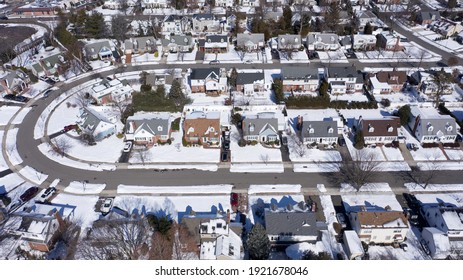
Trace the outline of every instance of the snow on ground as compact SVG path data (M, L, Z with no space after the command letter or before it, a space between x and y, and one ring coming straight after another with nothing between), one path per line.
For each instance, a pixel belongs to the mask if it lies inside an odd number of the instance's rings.
M447 161L440 161L438 162L418 162L417 165L421 171L429 170L433 171L438 170L463 170L463 162Z
M14 115L17 112L22 108L22 109L11 123L14 124L18 124L22 123L23 120L26 115L30 110L32 108L23 108L20 106L3 106L1 107L0 108L0 125L7 125L10 120Z
M38 171L31 167L27 166L24 166L19 172L21 175L38 185L39 185L45 181L48 177L49 176L45 174Z
M96 184L86 183L83 181L72 181L64 190L64 192L75 194L82 194L86 195L91 194L98 194L102 192L106 186L106 184Z
M294 163L293 166L293 171L296 172L314 173L327 172L335 172L339 171L339 163L332 162L334 163Z
M388 183L368 183L359 188L359 192L392 192L392 191ZM340 192L344 193L345 192L357 192L357 191L354 187L349 184L345 183L341 184Z
M365 94L361 93L354 93L350 94L334 95L330 95L330 100L333 101L340 101L359 102L367 102L369 101L367 96Z
M22 163L22 159L18 152L16 145L16 140L18 131L18 127L13 129L9 129L6 138L5 149L6 147L6 154L8 155L9 159L9 160L13 166Z
M74 221L81 225L81 228L84 229L88 227L91 227L93 222L99 218L100 214L99 212L95 212L95 206L98 200L98 196L94 196L86 195L85 196L68 194L66 193L58 193L58 195L53 199L53 203L58 204L63 204L67 205L76 206L74 214Z
M300 185L250 185L249 187L248 194L269 193L300 193L301 191L302 186Z
M208 64L209 62L213 60L217 60L221 63L243 62L249 61L249 63L261 63L262 61L262 54L260 53L247 53L249 52L244 53L243 58L243 59L240 58L240 54L234 50L230 49L227 53L220 53L216 54L212 53L206 53L204 57L204 64Z
M428 184L425 189L424 187L420 185L415 183L406 183L405 186L410 192L429 192L450 191L463 191L463 184Z
M381 149L382 149L385 156L388 161L403 161L404 159L400 150L400 149L392 147L390 147L382 146Z
M277 163L275 162L282 163L282 158L281 153L279 148L267 148L260 144L260 143L253 146L251 145L246 145L245 147L241 147L238 145L238 141L234 141L240 138L237 128L233 126L230 137L232 141L230 146L231 152L231 162L234 163Z
M25 94L24 95L32 98L40 94L44 91L49 88L51 88L50 84L47 83L43 81L39 80L38 82L30 86L30 90Z
M156 64L160 62L162 58L160 54L156 57L155 54L151 53L145 53L143 54L133 55L132 58L132 64L137 64L145 63Z
M389 161L385 162L380 162L377 167L377 170L380 171L384 172L391 171L410 171L411 169L407 163L406 162L396 161Z
M422 251L420 243L412 230L409 230L406 236L406 241L403 243L407 244L407 252L400 248L394 248L391 246L379 246L377 245L373 246L369 246L368 252L370 260L425 260L430 258Z
M188 53L169 53L167 57L167 63L170 64L176 64L174 63L181 64L183 63L188 64L195 63L196 56L197 50L196 45L191 53L187 52Z
M332 51L326 52L318 51L317 53L319 57L321 62L326 63L348 63L348 59L347 58L342 50L338 50L340 51Z
M295 260L300 260L302 257L305 251L312 251L316 254L328 251L323 242L319 241L318 241L314 244L313 244L306 242L297 243L289 246L285 249L286 254L290 259Z
M321 193L325 193L327 191L325 186L323 185L325 184L317 184L317 188Z
M2 171L9 168L5 158L4 157L2 152L0 152L0 171ZM2 130L0 130L0 146L3 142L4 131Z
M420 102L425 100L423 96L424 95L420 95L414 90L409 90L411 91L402 92L387 94L374 95L374 97L377 102L381 102L381 100L386 99L390 100L392 104L393 103L413 103Z
M438 204L442 202L443 202L455 205L457 207L463 207L463 193L431 193L427 194L415 194L416 197L421 203L426 204Z
M380 195L376 195L356 193L357 194L343 194L342 197L343 204L345 209L347 213L354 211L360 211L362 206L365 206L370 212L375 210L380 211L385 211L385 206L390 206L392 210L397 211L403 211L401 206L397 200L394 194L386 195L388 194Z
M96 70L111 66L111 62L109 61L93 60L88 62L90 66L91 66L93 70Z
M441 149L437 147L429 148L422 148L420 147L417 151L411 150L410 152L415 161L437 161L441 160L445 162L446 158Z
M463 159L463 151L460 149L445 149L445 152L447 156L448 156L450 160L462 161Z
M215 195L193 196L184 195L180 196L176 195L170 196L139 196L123 195L117 196L114 200L114 205L131 213L152 213L159 216L169 216L178 223L184 215L190 215L191 211L195 211L197 215L204 213L211 214L215 214L219 211L226 213L227 209L231 209L229 193L225 195Z
M51 146L47 143L41 143L38 147L41 152L50 159L62 165L80 169L98 171L115 170L115 166L108 164L95 164L82 162L73 160L67 157L63 157L52 150Z
M190 164L192 165L186 164L173 164L171 165L167 164L162 163L158 164L132 164L126 167L129 169L153 169L157 171L161 171L162 172L166 170L177 170L192 169L206 171L211 171L213 172L218 170L218 165L216 164Z
M317 163L324 162L338 162L342 160L340 153L336 150L321 150L317 148L308 148L303 144L298 144L300 140L295 138L297 137L295 133L292 133L292 136L287 136L288 142L288 148L290 155L289 155L292 162L313 162Z
M305 50L302 51L294 52L291 54L291 58L289 59L285 53L280 51L279 54L280 59L280 63L308 63L309 61L308 56Z
M328 229L328 230L325 234L329 236L325 239L329 244L328 248L331 248L331 255L336 256L338 252L343 252L343 245L335 241L336 232L333 227L333 222L338 222L336 216L336 212L330 195L320 195L320 200L323 211Z
M0 178L0 186L4 186L5 189L4 190L5 192L9 192L18 186L25 182L24 179L17 174L16 173L12 173L5 176L1 177ZM2 189L1 187L0 190Z
M62 130L65 125L75 124L78 119L79 114L79 110L78 106L75 106L76 102L74 98L71 97L68 101L61 103L53 112L49 117L47 131L48 134L52 134ZM68 106L69 103L72 106ZM42 118L44 117L41 117L38 119Z
M232 163L230 168L230 172L239 173L283 173L284 171L284 167L282 163L270 163L266 164L262 163Z
M171 145L168 144L155 146L149 149L147 155L137 153L137 147L134 147L129 162L132 163L142 163L141 158L145 156L145 163L186 163L188 166L188 163L215 163L219 162L220 153L220 149L210 148L212 149L206 149L201 146L197 147L184 147L182 143L182 131L177 132L173 132L170 137L174 139Z
M161 195L168 194L177 194L175 193L184 194L230 194L230 193L234 185L227 185L217 185L183 186L142 186L120 185L117 188L117 194L133 194L137 193L144 194L157 194Z
M201 106L210 105L223 105L225 101L225 100L230 97L228 95L212 96L208 96L204 93L191 93L193 94L188 94L188 97L192 99L192 104L190 105L203 105Z

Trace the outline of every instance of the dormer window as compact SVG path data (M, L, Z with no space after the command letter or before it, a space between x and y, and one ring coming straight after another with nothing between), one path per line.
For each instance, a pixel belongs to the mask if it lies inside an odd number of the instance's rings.
M211 43L211 39L208 39L208 43Z
M163 127L162 126L158 126L157 130L159 131L159 132L163 130Z
M433 127L431 123L429 121L427 124L427 128L428 132L432 132L433 131Z
M328 128L328 133L331 134L334 132L333 128L331 127Z
M254 132L254 128L255 128L253 124L250 124L249 126L249 130L250 132Z
M369 124L368 127L368 132L372 133L373 131L374 133L374 127Z
M453 126L449 124L448 123L446 129L449 133L450 132L453 130Z
M209 130L211 131L209 132L214 132L215 131L214 127L210 126Z
M310 127L308 129L309 133L314 133L314 128Z
M392 131L393 133L393 126L389 125L388 124L387 131L391 133Z
M224 41L223 37L221 40L221 43L225 42Z

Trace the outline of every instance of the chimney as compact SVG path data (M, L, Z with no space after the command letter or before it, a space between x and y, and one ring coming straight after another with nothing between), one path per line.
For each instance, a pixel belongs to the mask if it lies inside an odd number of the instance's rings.
M386 212L387 211L391 211L392 210L391 206L387 205L385 207Z
M231 216L230 211L230 209L227 209L227 216L226 223L229 224L230 224L231 217L229 216Z
M298 204L298 206L302 211L306 211L307 210L307 206L305 202L304 201L300 201Z
M278 210L278 206L276 204L272 203L270 206L270 209L274 212L276 212Z
M366 212L367 210L365 205L364 205L360 206L361 213L362 212Z
M289 204L286 205L286 210L290 212L291 211L293 211L293 205Z

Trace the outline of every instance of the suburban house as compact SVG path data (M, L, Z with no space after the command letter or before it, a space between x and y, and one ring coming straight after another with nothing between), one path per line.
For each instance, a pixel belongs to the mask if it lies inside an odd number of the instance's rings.
M158 143L166 143L170 139L171 131L171 125L170 114L165 112L158 112L154 113L136 113L135 115L128 117L126 122L125 137L126 141L134 141L135 144L139 145L152 146Z
M193 27L193 31L201 33L202 32L219 32L220 30L220 21L212 14L194 14L192 18Z
M125 100L130 99L133 91L132 87L129 86L126 80L113 79L103 78L100 83L97 83L92 86L89 93L92 98L99 104L105 104L113 102L121 102Z
M190 18L186 16L173 15L169 15L168 17L167 15L161 25L161 32L165 33L170 34L172 33L177 35L184 34L191 31L191 29L192 23Z
M240 0L241 6L246 7L255 7L259 6L259 1L257 0Z
M339 43L339 39L338 35L334 34L309 33L307 36L306 43L307 49L310 51L335 51L339 49L341 47Z
M440 19L440 15L439 11L421 11L417 14L416 18L416 22L421 25L428 25L435 21Z
M43 252L47 252L52 249L60 234L60 230L64 229L66 221L73 219L74 215L75 206L56 204L35 204L29 207L24 207L24 210L11 213L11 217L7 222L8 228L10 228L9 233L19 236L21 240L26 241L31 249Z
M30 80L29 76L20 69L10 70L6 71L6 75L0 77L0 95L7 94L22 94L28 91L29 89Z
M190 84L192 93L204 93L208 94L219 95L225 93L227 89L227 79L225 71L221 71L221 69L217 68L210 68L208 69L193 69L190 75Z
M157 49L156 39L152 36L148 36L144 37L138 37L127 39L124 41L125 53L128 54L134 54L153 53L158 50Z
M163 39L162 42L163 49L168 52L173 53L182 52L180 53L190 52L193 50L195 43L194 39L190 36L186 35L175 35L171 36L166 36L166 39Z
M294 205L289 203L285 208L280 208L275 204L271 204L270 208L266 208L264 213L265 219L265 228L269 239L271 243L280 245L297 243L302 242L316 243L319 239L320 232L317 226L316 216L314 212L310 212L304 200L299 203Z
M421 234L423 244L425 244L429 251L430 255L433 259L446 259L450 256L451 250L451 245L448 237L446 233L434 227L424 227Z
M420 143L454 143L458 133L455 120L450 115L440 115L435 108L421 108L415 105L411 107L411 113L408 125L414 135Z
M47 57L41 58L35 63L30 66L27 66L31 68L29 68L36 77L48 77L61 74L62 68L62 67L66 62L63 55L59 53Z
M286 95L306 93L316 93L318 89L320 80L319 73L318 69L309 67L297 66L283 66L281 72L281 76L283 84L283 90Z
M431 30L440 34L445 37L449 37L459 33L459 32L463 31L463 26L458 22L454 22L447 19L445 19L441 18L441 19L435 21L430 24L430 28Z
M362 10L364 11L360 11L357 13L357 17L359 21L359 30L362 31L363 31L366 24L368 23L374 28L381 27L383 24L372 11L368 10Z
M84 134L91 135L95 141L99 141L116 133L116 126L117 120L116 116L112 116L102 110L108 110L100 107L92 107L94 108L86 107L82 107L79 111L79 115L76 123Z
M388 31L384 31L377 35L377 43L380 48L385 50L388 51L399 52L404 50L406 48L401 44L400 37L400 36L393 34L392 34Z
M329 144L337 143L338 137L338 125L337 121L331 119L321 120L311 120L308 116L304 118L299 116L298 119L298 123L302 123L301 128L301 139L304 144L310 144L314 143L321 144Z
M265 46L265 42L264 35L263 33L259 33L249 34L239 33L237 36L237 42L236 44L237 48L241 49L247 52L257 52L262 50Z
M377 39L375 35L361 34L356 34L354 35L353 36L353 44L352 44L354 51L370 51L375 49L376 45Z
M235 0L216 0L215 2L215 6L218 7L233 7L235 2L233 1Z
M437 73L432 73L425 71L416 71L409 76L409 84L417 89L421 93L428 95L432 95L438 92L438 85L434 82L433 76ZM447 83L443 88L442 94L446 95L453 93L453 86L451 83Z
M24 6L22 7L17 7L13 8L11 12L16 15L22 17L28 18L45 17L55 17L58 13L59 9L60 8L56 6L48 7L38 7L30 6L28 7Z
M449 241L453 241L462 240L463 236L463 207L453 207L445 205L428 205L424 204L422 208L423 215L427 222L430 227L434 227L444 233L448 236Z
M261 95L266 92L270 88L270 84L265 84L265 76L263 72L239 72L237 76L236 83L236 90L243 93L244 95L248 96Z
M141 4L142 8L152 9L153 8L166 8L170 7L170 1L166 0L141 0Z
M228 52L229 47L228 36L226 35L207 35L205 38L203 47L200 43L199 46L200 51L204 51L206 53L224 53Z
M87 60L111 60L113 57L113 48L108 40L103 40L105 41L100 41L88 44L85 45L84 48L83 52Z
M386 94L398 92L401 92L404 86L407 81L407 76L406 72L402 71L382 71L375 74L369 74L369 85L370 89L373 94Z
M200 259L209 260L238 260L242 259L243 244L241 238L231 227L229 222L224 219L218 218L216 219L211 219L200 224L199 233L201 241L200 250ZM241 232L240 228L239 232Z
M103 7L108 9L115 10L123 8L120 2L116 0L108 0L104 1ZM135 2L131 0L128 0L126 4L127 4L127 7L131 7L135 6Z
M247 141L256 141L262 143L275 142L273 141L279 140L278 132L279 130L279 125L277 116L272 112L261 112L263 113L251 114L246 114L242 122L243 138Z
M186 142L194 144L203 145L203 147L220 147L221 130L220 125L220 112L210 112L195 111L186 114L183 121L184 139Z
M407 217L400 211L361 211L359 212L350 212L349 215L350 223L354 231L359 235L360 240L368 244L372 243L379 244L391 244L395 242L403 242L408 232L409 228Z
M277 49L280 51L299 51L299 50L302 46L301 35L296 35L286 34L284 35L279 35L277 40L278 42Z
M364 140L365 144L390 143L398 140L398 130L400 127L400 118L391 116L392 117L384 117L379 119L367 118L363 118L360 116L357 123L357 130L363 132Z
M325 74L326 72L327 82L329 83L332 95L348 94L355 93L362 93L364 83L363 78L363 74L359 71L354 68L349 67L331 67L326 69Z

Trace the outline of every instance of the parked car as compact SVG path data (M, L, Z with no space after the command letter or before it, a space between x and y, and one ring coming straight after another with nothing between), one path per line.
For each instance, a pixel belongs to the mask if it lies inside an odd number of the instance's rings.
M220 61L218 60L213 60L208 63L211 65L221 64L220 63Z
M224 150L227 150L227 152L230 148L230 142L229 141L225 141L224 140L223 145Z
M414 151L418 150L418 146L414 143L408 143L406 146L408 150L412 150Z
M238 205L238 194L233 192L230 195L230 202L232 207L237 207Z
M130 151L132 147L132 142L129 141L125 143L123 150L123 152L130 152Z
M25 202L29 200L36 195L39 189L37 188L39 187L33 186L35 187L31 187L24 192L20 197L20 200L23 202Z
M338 223L343 227L341 228L346 228L347 226L347 222L346 224L347 219L345 214L343 213L337 213L336 216Z
M346 146L346 142L344 138L342 137L341 136L338 140L338 142L339 146L343 146L342 147Z
M16 95L14 99L14 100L19 102L23 102L25 103L29 101L29 98L19 95Z
M11 94L7 94L3 96L4 99L9 100L14 100L15 99L15 95Z
M63 128L63 131L66 132L77 128L78 126L75 124L71 124L73 125L68 125Z
M44 91L43 95L44 99L45 97L46 99L53 90L51 89L46 89L48 90Z
M108 213L111 209L113 204L113 198L106 198L103 203L101 207L100 206L100 211L104 213Z
M221 161L223 162L227 162L228 160L228 152L224 152L222 153L221 154Z
M8 20L8 17L4 15L2 15L1 17L0 15L0 20Z
M248 60L244 61L244 64L251 64L254 62L251 60Z
M287 138L288 137L284 136L282 138L282 145L287 146L288 142Z
M40 194L39 198L36 200L43 203L47 201L56 191L56 188L54 187L50 187L48 188L43 190Z
M419 200L417 199L415 195L407 193L403 193L403 195L409 207L413 209L419 208L420 204Z

